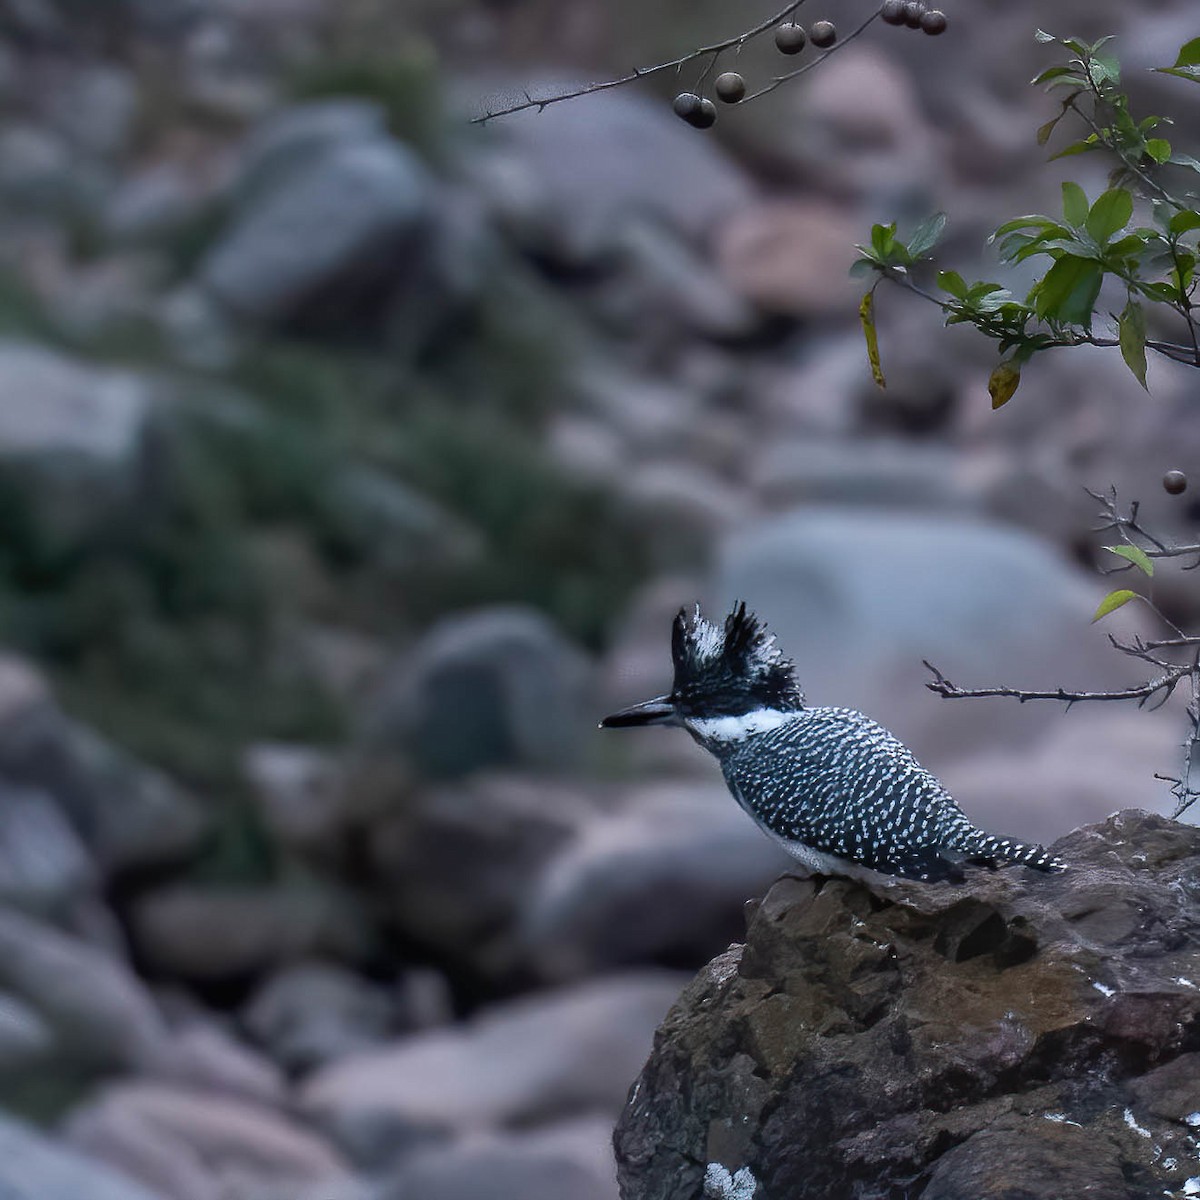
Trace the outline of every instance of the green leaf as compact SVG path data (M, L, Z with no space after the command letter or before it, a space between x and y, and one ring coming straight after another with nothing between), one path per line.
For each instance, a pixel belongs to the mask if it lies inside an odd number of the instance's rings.
M849 275L853 278L860 277L877 272L880 266L872 259L868 258L860 258L853 263L849 269Z
M1053 229L1063 236L1067 236L1070 231L1050 218L1036 214L1032 214L1011 219L998 227L988 239L989 243L994 242L996 238L1010 232L1027 228Z
M1087 138L1071 143L1051 156L1050 161L1056 160L1089 152L1100 147L1100 142L1095 134L1091 134Z
M1168 227L1169 233L1177 235L1200 228L1200 212L1185 209L1177 212L1171 217Z
M1181 153L1173 153L1168 160L1170 164L1185 166L1196 172L1200 173L1200 161L1193 156Z
M908 243L908 251L913 259L923 258L938 241L945 226L947 218L945 212L936 212L918 226Z
M1103 277L1103 268L1099 262L1064 253L1030 292L1038 316L1065 324L1074 324L1089 328Z
M1046 69L1030 80L1030 86L1038 86L1059 78L1070 75L1075 77L1081 84L1085 82L1077 73L1075 69L1068 65L1057 65Z
M886 262L891 255L895 247L895 236L896 226L894 222L887 225L873 224L871 234L871 247L877 257L882 261Z
M1021 378L1020 364L1013 359L1007 359L997 365L992 371L988 381L988 389L993 410L999 409L1009 401L1018 389Z
M1141 305L1131 297L1118 320L1119 345L1123 359L1131 372L1144 389L1148 390L1146 379L1147 364L1146 353L1146 329L1144 312Z
M1146 153L1156 162L1161 164L1169 160L1172 150L1170 142L1162 138L1149 138L1145 144Z
M1185 65L1186 66L1163 68L1154 68L1155 72L1171 75L1190 80L1194 82L1200 82L1200 65L1195 64Z
M1087 231L1101 247L1105 246L1116 232L1124 228L1132 218L1133 208L1132 194L1126 189L1117 187L1105 191L1091 207L1086 220Z
M1035 32L1034 36L1037 42L1044 44L1057 42L1058 39L1052 35L1039 28Z
M1126 544L1115 546L1107 546L1103 548L1135 565L1148 576L1154 576L1154 563L1141 548L1135 545Z
M938 286L959 300L965 300L967 296L967 288L965 282L960 274L954 271L939 271L937 275Z
M877 335L873 311L873 292L867 292L863 297L859 307L859 314L874 382L882 389L887 386L881 366Z
M1101 619L1132 600L1138 598L1138 593L1127 589L1121 589L1110 592L1102 601L1092 619L1093 623Z
M1083 190L1078 184L1068 181L1062 183L1063 209L1064 218L1067 224L1073 227L1079 227L1085 224L1089 209L1087 198Z
M1200 36L1184 44L1180 49L1177 59L1173 66L1178 67L1200 65Z

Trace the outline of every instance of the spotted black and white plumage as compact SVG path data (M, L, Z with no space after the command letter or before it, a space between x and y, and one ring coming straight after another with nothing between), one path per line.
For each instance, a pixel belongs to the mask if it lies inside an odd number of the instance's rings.
M817 872L847 874L862 868L915 879L961 879L963 864L1009 861L1049 872L1064 866L1042 847L988 834L974 827L943 786L895 736L861 713L847 708L806 707L791 664L744 603L732 610L721 629L702 619L698 609L690 618L681 611L675 621L671 644L676 676L671 694L607 717L602 725L679 724L718 759L730 790L741 807L798 859Z

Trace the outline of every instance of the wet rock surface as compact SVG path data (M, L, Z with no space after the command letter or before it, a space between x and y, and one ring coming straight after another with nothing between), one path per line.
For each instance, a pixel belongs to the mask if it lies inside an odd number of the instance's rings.
M1070 1195L1134 1198L1180 1194L1200 1164L1200 830L1129 809L1059 840L1055 847L1072 869L1050 877L1009 869L974 875L967 886L867 885L838 879L781 879L754 910L744 946L734 946L700 973L665 1020L614 1136L624 1200L688 1200L700 1194L707 1164L751 1171L764 1197L959 1200L963 1197L1054 1200Z

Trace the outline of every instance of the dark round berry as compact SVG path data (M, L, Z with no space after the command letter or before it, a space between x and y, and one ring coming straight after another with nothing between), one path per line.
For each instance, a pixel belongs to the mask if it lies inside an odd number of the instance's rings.
M1181 470L1170 470L1165 473L1162 482L1163 488L1168 494L1178 495L1184 492L1188 485L1187 476Z
M905 16L905 0L885 0L880 10L880 16L886 24L897 26L904 24Z
M699 111L701 103L701 97L693 93L683 92L675 97L672 105L674 113L682 119L691 123L695 115Z
M727 103L734 104L742 100L746 93L746 84L742 75L732 71L723 73L717 77L714 83L714 90L718 98Z
M688 123L699 129L706 129L711 127L715 122L717 118L716 108L712 101L707 98L701 98L698 108L692 117L688 118Z
M921 27L921 20L925 12L925 5L922 0L906 0L904 7L904 23L910 28L915 29Z
M920 27L927 34L933 36L940 35L946 31L948 23L945 13L939 10L928 10L920 17Z
M809 35L814 46L824 49L833 45L837 39L837 32L833 22L826 20L814 22L810 28Z
M807 35L802 25L791 23L782 24L776 28L774 38L777 49L783 54L792 55L800 53L805 47L807 40Z

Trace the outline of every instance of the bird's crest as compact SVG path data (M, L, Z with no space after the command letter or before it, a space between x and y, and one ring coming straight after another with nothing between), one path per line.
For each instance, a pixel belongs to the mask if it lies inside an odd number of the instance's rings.
M727 712L767 708L788 711L803 708L803 692L794 679L794 664L777 648L774 635L740 601L726 617L722 628L703 619L698 604L690 617L682 608L673 623L672 654L675 672L674 696L684 704L701 704Z

